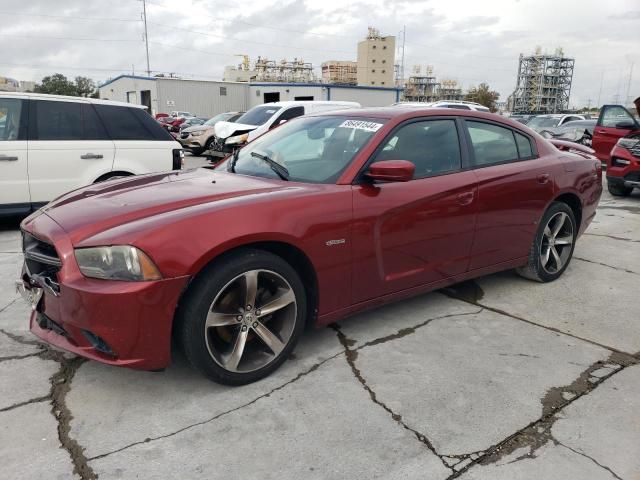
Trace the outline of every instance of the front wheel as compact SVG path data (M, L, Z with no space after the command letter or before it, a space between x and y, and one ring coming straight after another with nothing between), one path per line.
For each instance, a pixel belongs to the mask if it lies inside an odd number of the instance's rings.
M177 339L190 364L215 382L231 385L240 385L253 382L265 377L278 368L291 353L303 330L306 317L306 297L303 285L296 271L282 258L261 250L246 249L235 253L211 265L195 280L181 303L177 319Z
M572 257L577 231L575 217L570 207L564 203L554 201L543 216L530 250L528 264L516 270L523 277L541 282L550 282L560 277L567 267Z

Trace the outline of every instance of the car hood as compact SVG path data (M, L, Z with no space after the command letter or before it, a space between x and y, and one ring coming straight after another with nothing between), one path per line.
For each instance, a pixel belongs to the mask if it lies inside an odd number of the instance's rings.
M215 136L221 139L225 139L236 134L240 134L252 131L258 128L258 126L254 125L236 123L232 122L220 121L215 124L214 128Z
M189 133L199 131L204 131L209 129L213 127L209 125L195 125L193 126L187 127L182 130L182 132L186 132Z
M275 191L293 188L276 180L238 175L217 170L200 168L176 172L170 172L123 178L91 185L71 192L53 201L43 208L43 212L51 218L69 234L74 245L112 228L143 219L147 220L168 212L174 212L205 204L214 207L230 201L255 201L259 195L271 194Z

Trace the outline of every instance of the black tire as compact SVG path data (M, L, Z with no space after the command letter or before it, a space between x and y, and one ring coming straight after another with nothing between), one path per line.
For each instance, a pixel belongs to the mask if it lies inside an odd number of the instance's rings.
M608 181L607 184L608 190L611 195L625 197L630 195L633 189L634 188L626 187L623 185L616 184Z
M205 150L205 148L194 148L192 147L189 149L193 156L200 156Z
M567 204L560 202L553 202L544 214L540 222L529 253L528 263L524 266L516 269L517 273L526 278L544 283L553 281L560 277L568 266L572 257L578 229L573 211ZM563 218L567 229L563 224L551 243L545 229L550 226L554 227L559 218ZM563 241L570 237L571 243L566 245L559 243L559 239ZM552 268L559 265L555 258L560 259L560 268ZM557 258L552 254L552 249L559 254ZM550 234L554 230L550 227ZM561 233L563 236L556 239ZM557 247L561 247L560 252Z
M290 355L304 330L307 312L306 295L304 287L297 272L282 258L265 251L254 249L240 249L215 261L197 276L180 302L177 313L174 331L177 343L188 361L194 368L215 382L228 385L242 385L254 382L267 376L277 369ZM228 293L237 279L247 272L258 271L262 275L273 274L284 280L294 296L294 303L278 310L287 316L289 336L287 340L278 337L284 347L277 355L262 341L257 329L245 326L244 321L233 325L205 327L206 320L214 305L222 296L223 301L233 295ZM266 352L273 356L269 363L247 372L231 371L223 366L221 361L211 349L214 342L222 343L219 328L228 329L222 333L240 335L240 328L247 331L242 348L262 359ZM260 303L258 299L265 296L266 288L260 289L260 280L256 280L258 287L255 302L254 314L259 314ZM255 316L266 326L274 321L276 313L263 317ZM231 357L237 344L229 337L227 345L231 351L227 358ZM225 352L214 352L223 358ZM267 299L272 301L276 296ZM289 310L292 306L294 313Z
M214 148L215 137L211 136L206 142L203 151L215 149Z

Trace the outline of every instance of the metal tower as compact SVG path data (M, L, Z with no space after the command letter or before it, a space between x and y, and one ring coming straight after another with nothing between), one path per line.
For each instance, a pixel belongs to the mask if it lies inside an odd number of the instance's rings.
M516 88L511 98L511 113L525 114L532 113L538 114L562 112L568 110L575 59L566 57L561 48L557 49L553 55L542 53L539 46L533 55L529 56L520 55Z

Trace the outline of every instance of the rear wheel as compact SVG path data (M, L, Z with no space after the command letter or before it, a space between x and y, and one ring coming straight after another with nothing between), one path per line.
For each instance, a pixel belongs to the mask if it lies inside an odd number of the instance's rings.
M570 207L564 203L554 202L544 214L540 223L530 251L527 265L518 269L517 272L523 277L541 282L550 282L560 277L567 267L572 257L577 230L574 214Z
M303 285L296 271L280 257L260 250L246 249L229 256L207 268L194 282L181 303L177 319L177 330L178 342L192 366L214 381L225 384L238 385L250 383L269 375L283 363L292 351L304 328L306 313L306 297Z
M630 195L633 189L629 187L626 187L623 185L616 184L609 181L607 183L609 193L612 195L617 196L626 196Z

